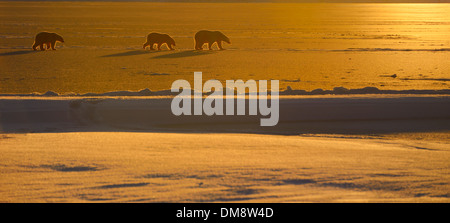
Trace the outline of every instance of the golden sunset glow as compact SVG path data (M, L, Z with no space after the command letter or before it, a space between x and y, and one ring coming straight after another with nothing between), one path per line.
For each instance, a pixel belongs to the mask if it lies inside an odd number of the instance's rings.
M425 202L449 202L450 116L450 4L424 3L385 4L381 3L313 3L260 2L254 3L224 2L202 2L54 1L0 2L0 202L287 202Z

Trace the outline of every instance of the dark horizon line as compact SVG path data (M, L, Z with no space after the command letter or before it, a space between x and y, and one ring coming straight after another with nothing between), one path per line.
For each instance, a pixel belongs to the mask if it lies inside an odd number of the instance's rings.
M450 3L450 0L0 0L0 2L150 2L167 3L171 2L190 3Z

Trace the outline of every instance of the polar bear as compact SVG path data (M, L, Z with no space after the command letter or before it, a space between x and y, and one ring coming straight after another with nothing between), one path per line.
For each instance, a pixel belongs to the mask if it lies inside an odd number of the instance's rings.
M219 31L215 31L201 30L202 31L198 31L195 35L195 49L198 50L202 50L205 43L209 44L208 45L209 50L212 50L212 45L217 42L217 45L220 50L224 50L222 47L222 41L227 42L225 43L231 44L229 38Z
M153 44L157 44L157 49L160 50L161 50L161 46L165 43L170 50L174 50L174 48L172 47L176 46L174 39L170 37L170 36L166 34L155 33L151 33L147 35L147 40L144 44L143 46L144 50L147 46L150 46L150 50L154 50L153 46L155 45Z
M41 32L36 35L34 44L32 45L33 50L37 50L38 45L42 51L45 50L44 45L45 44L47 49L57 50L55 48L55 46L56 42L60 41L58 42L64 43L64 39L59 35L55 33L45 32Z

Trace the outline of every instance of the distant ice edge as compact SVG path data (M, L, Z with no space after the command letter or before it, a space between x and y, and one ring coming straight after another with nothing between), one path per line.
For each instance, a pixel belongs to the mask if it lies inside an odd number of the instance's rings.
M311 91L301 90L294 90L289 86L284 90L279 92L279 95L293 95L291 96L300 95L341 95L364 94L438 94L443 95L450 94L450 89L428 90L381 90L375 87L368 87L353 89L348 89L344 87L336 87L331 90L316 89ZM74 93L65 93L61 94L53 91L48 91L45 93L41 93L37 92L25 94L0 94L0 96L59 96L127 96L174 96L180 94L177 92L171 92L170 90L152 91L147 88L142 90L136 91L116 91L101 93L86 93L82 94ZM244 95L257 94L257 92L251 92ZM212 92L204 92L203 95L208 95Z

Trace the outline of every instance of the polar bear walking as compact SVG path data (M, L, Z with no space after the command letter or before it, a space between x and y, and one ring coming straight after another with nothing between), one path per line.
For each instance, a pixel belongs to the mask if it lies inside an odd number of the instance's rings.
M160 50L161 50L161 46L165 43L170 50L174 50L174 48L172 47L176 46L174 39L170 37L170 36L166 34L155 33L151 33L147 35L147 40L144 44L143 46L144 50L148 45L150 48L150 50L154 50L154 45L157 44L157 49Z
M38 45L42 51L45 50L44 45L45 44L47 49L57 50L55 48L56 42L59 42L64 43L64 39L59 34L47 32L41 32L36 35L34 44L32 45L33 50L37 50Z
M222 46L222 41L227 42L225 43L231 44L229 38L219 31L215 31L201 30L202 31L198 31L195 35L195 49L198 50L202 50L205 43L209 44L208 45L209 50L212 50L212 45L217 42L217 45L220 50L224 50Z

